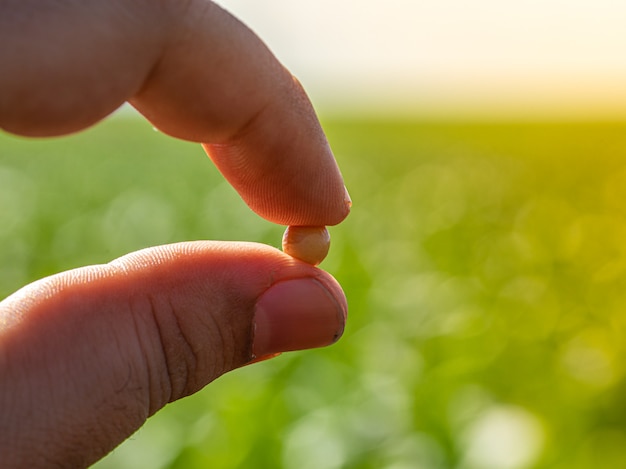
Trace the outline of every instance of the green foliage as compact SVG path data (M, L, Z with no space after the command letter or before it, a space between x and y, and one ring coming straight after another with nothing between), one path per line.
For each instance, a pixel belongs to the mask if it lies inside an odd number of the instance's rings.
M350 303L350 321L343 339L331 348L290 354L226 375L202 391L157 413L137 434L99 464L98 468L229 468L242 467L303 469L436 468L481 469L626 467L626 413L626 124L482 124L352 121L326 121L325 126L355 203L348 221L332 229L333 247L323 266L343 284ZM145 246L199 238L249 240L279 246L282 230L251 213L196 146L162 136L140 120L116 117L87 132L62 139L31 141L0 135L0 286L3 296L38 277L86 264L103 262Z

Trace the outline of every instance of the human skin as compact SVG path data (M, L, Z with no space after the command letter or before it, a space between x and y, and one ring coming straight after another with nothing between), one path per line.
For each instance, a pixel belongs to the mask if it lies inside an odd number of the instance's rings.
M103 457L167 403L193 393L225 372L280 352L329 345L342 334L348 308L342 290L329 274L267 246L251 243L191 242L145 249L104 265L90 266L48 277L21 289L0 303L0 446L3 467L85 467ZM300 85L250 30L216 5L204 0L0 0L0 129L28 137L48 137L82 131L128 101L163 133L202 144L210 158L251 208L266 220L285 225L336 225L348 215L350 203L340 173L308 98Z

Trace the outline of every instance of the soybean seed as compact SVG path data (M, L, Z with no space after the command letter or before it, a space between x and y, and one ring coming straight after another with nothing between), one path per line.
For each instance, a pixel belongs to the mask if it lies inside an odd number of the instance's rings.
M315 266L322 262L328 253L330 245L330 235L325 226L288 226L283 236L282 245L283 250L286 254Z

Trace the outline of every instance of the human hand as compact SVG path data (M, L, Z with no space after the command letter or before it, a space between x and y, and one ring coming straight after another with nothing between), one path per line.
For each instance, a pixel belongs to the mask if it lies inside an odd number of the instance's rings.
M45 278L21 289L0 304L0 453L3 467L83 467L95 462L124 440L164 405L194 392L227 371L279 352L329 345L343 332L347 308L341 288L330 275L268 246L250 243L191 242L146 249L123 257L105 265L85 267ZM162 131L182 139L202 142L209 156L252 209L270 221L287 225L334 225L347 216L350 207L342 179L311 105L299 85L248 28L208 1L67 1L0 0L0 128L25 136L49 136L81 131L128 101Z

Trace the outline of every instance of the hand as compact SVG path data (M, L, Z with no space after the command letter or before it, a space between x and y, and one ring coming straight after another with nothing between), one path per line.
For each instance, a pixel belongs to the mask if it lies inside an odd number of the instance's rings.
M27 286L0 303L0 451L4 467L82 467L97 461L141 426L147 418L168 403L194 392L225 372L276 353L327 345L335 341L343 331L347 309L342 290L330 275L267 246L250 243L191 242L140 250L105 265L85 267L49 277ZM79 131L95 123L127 100L162 131L178 138L201 142L210 157L251 208L270 221L287 225L333 225L344 219L350 207L339 171L310 103L296 80L282 67L253 33L217 5L204 0L66 1L0 0L0 125L6 131L28 136L50 136Z

